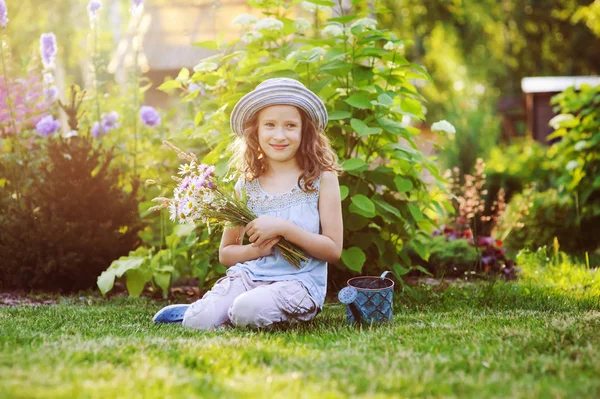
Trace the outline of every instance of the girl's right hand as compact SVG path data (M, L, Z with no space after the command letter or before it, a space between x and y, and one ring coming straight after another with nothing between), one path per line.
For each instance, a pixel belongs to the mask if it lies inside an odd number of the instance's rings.
M259 246L258 247L260 257L268 256L273 254L273 247L280 241L281 237L282 236L278 236L274 238L266 241Z

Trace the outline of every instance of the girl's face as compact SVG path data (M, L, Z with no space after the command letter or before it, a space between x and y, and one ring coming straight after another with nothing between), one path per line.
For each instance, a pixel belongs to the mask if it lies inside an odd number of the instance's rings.
M289 105L276 105L263 108L258 115L258 140L260 147L270 162L286 162L294 159L301 143L302 133L302 122L300 112L296 107Z

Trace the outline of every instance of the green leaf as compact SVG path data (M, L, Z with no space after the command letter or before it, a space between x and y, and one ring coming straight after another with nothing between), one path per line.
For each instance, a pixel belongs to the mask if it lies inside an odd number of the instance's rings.
M416 205L412 204L408 204L408 207L411 214L417 223L423 219L423 215L421 211Z
M343 250L342 253L341 258L344 264L350 269L354 271L360 272L366 260L366 256L362 249L358 247L352 247Z
M432 276L433 276L432 273L431 273L423 267L419 265L415 266L414 265L414 269L418 270L427 275Z
M347 186L341 185L340 188L340 192L342 202L346 197L347 197L349 192L349 188Z
M370 220L370 217L366 217L358 213L350 212L344 219L344 227L350 231L358 231L362 229L367 226ZM354 207L351 203L349 208Z
M353 21L356 17L355 13L350 15L348 15L341 17L330 18L326 21L331 22L338 22L342 24L344 24Z
M363 122L363 121L356 119L351 119L351 125L352 127L360 137L367 135L382 133L382 129L377 127L377 128L370 127Z
M384 93L383 93L378 96L378 102L383 105L385 106L389 106L393 105L393 99L388 95Z
M375 206L373 202L367 197L361 194L356 194L351 197L352 204L353 204L364 212L368 214L375 214Z
M191 45L204 48L211 50L217 50L218 46L217 42L212 40L207 40L209 41L204 41L196 42Z
M402 124L398 122L384 117L377 118L378 123L384 130L393 134L402 134L407 132L407 130Z
M196 113L194 120L194 124L195 126L199 126L204 117L204 112L200 111Z
M406 192L410 191L413 187L413 185L411 181L400 176L396 176L394 179L394 182L396 186L398 192Z
M357 93L344 100L346 103L356 108L363 109L371 109L372 105L366 93Z
M171 273L161 272L155 272L154 275L154 280L156 283L161 289L163 293L163 297L167 297L171 279Z
M401 108L404 113L413 115L420 119L424 118L423 117L422 112L422 104L418 101L408 97L404 97L401 101Z
M413 63L412 63L409 65L422 74L432 83L434 83L434 82L432 78L426 70L420 65Z
M415 251L423 260L427 261L429 257L429 254L421 242L415 240L415 241L412 242L412 246Z
M190 72L188 68L182 68L179 73L176 79L178 81L185 83L189 80L190 74Z
M126 284L128 292L131 297L139 297L145 285L150 279L151 275L147 272L141 270L133 269L126 272Z
M109 269L101 273L101 274L97 279L97 285L100 291L103 296L109 291L113 288L114 284L115 276L114 270Z
M329 0L307 0L308 3L311 3L322 6L331 7L335 6L335 4L333 1Z
M382 199L373 199L374 203L382 208L386 211L393 214L395 216L400 219L402 219L402 216L399 210Z
M333 111L328 113L328 118L330 121L335 120L340 120L345 119L351 117L352 114L350 112L346 111Z
M369 169L367 164L364 160L357 158L350 158L352 159L348 159L342 164L343 170L348 171L356 171Z
M158 90L165 91L167 91L173 89L180 88L182 87L182 83L179 81L175 80L171 80L163 83L158 87Z
M349 212L360 215L366 218L370 219L375 217L377 213L373 210L372 212L364 210L352 202L349 206Z
M399 277L408 274L410 271L410 269L406 268L401 265L397 263L393 265L393 267L394 273Z

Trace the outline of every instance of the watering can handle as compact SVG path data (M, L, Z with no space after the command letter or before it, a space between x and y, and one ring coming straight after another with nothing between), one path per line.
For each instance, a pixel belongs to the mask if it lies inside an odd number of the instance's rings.
M382 281L383 279L384 281L384 277L385 278L387 274L392 274L391 271L384 271L381 275L380 277Z

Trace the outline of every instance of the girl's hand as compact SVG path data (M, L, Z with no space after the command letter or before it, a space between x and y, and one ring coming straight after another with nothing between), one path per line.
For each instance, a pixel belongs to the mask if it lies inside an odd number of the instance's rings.
M261 246L266 241L282 235L281 232L282 224L286 222L279 218L267 215L262 215L257 218L246 225L246 233L249 237L249 241L257 246Z
M265 241L262 245L258 246L259 250L259 253L261 257L268 256L273 254L273 247L280 241L281 237L282 236L278 236L270 240ZM251 245L255 246L257 245L253 244Z

